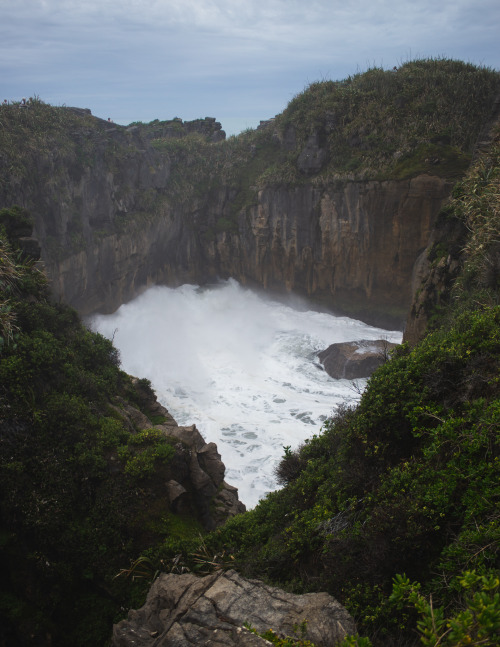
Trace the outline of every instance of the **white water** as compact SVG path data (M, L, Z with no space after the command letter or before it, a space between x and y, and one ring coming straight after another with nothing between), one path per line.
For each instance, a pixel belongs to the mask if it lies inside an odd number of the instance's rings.
M364 339L384 339L400 343L401 333L382 330L348 318L309 310L305 302L294 299L294 306L273 300L243 288L232 279L210 288L185 285L179 288L153 287L112 315L96 315L90 321L91 328L114 340L115 346L120 350L123 370L133 375L150 379L159 401L166 407L180 425L195 424L207 442L215 442L226 466L226 481L239 488L239 498L250 508L276 486L273 470L283 454L283 446L295 447L319 431L323 422L340 404L354 402L359 396L351 381L331 379L321 367L315 354L332 343ZM360 379L357 386L363 388L366 382Z

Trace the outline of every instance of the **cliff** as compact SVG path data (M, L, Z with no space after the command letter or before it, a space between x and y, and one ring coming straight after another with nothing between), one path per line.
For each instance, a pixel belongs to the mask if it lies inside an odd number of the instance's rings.
M50 107L32 99L28 108L2 107L3 129L0 140L0 206L19 205L29 210L35 219L35 230L55 296L76 307L81 314L112 311L152 283L206 282L230 276L245 284L306 295L329 307L381 325L402 326L411 301L413 265L426 246L432 226L455 178L465 171L475 139L490 110L498 79L496 73L454 62L434 61L405 65L396 73L373 70L341 82L315 84L292 101L283 113L256 130L225 141L219 124L210 118L187 123L176 120L123 127L93 118L86 110ZM466 131L460 121L466 113L468 122Z
M489 119L485 123L478 139L473 158L479 170L471 176L478 182L477 186L468 186L465 192L456 191L450 202L438 215L426 248L417 259L414 266L412 284L413 295L411 307L408 313L403 340L413 346L433 328L435 319L439 319L439 314L449 303L455 283L463 269L467 256L469 232L476 223L468 223L464 214L457 218L455 212L460 211L461 205L469 198L469 191L473 193L481 189L487 181L495 165L490 159L497 143L500 120L500 93L494 101ZM487 286L495 284L499 270L498 252L493 245L489 255L485 255L482 281ZM488 233L481 236L485 251L495 239L494 226ZM486 199L482 207L485 211L490 206Z
M147 381L133 381L118 370L118 354L109 341L84 329L72 309L48 301L43 279L34 265L19 262L35 245L20 226L26 245L14 255L1 238L0 305L0 434L2 613L0 640L7 644L102 644L118 608L133 608L158 570L196 573L229 566L298 592L328 591L351 612L375 646L415 641L412 615L394 605L407 593L428 616L421 625L435 643L484 638L498 645L498 629L476 613L479 602L498 612L499 525L498 514L498 384L500 345L498 214L499 152L497 129L488 154L478 159L439 216L433 245L415 287L416 305L426 280L443 307L427 292L424 315L435 330L412 349L404 345L373 375L357 410L340 409L317 436L293 453L288 447L278 473L284 488L203 538L197 534L218 522L216 507L232 498L232 514L238 507L214 447L203 443L193 428L178 428L148 393ZM447 61L410 64L393 74L378 70L338 83L315 84L293 100L285 112L256 131L225 142L211 119L194 133L178 121L122 128L95 119L85 111L47 106L33 99L28 108L2 107L0 137L1 201L27 206L34 216L44 259L60 297L67 295L85 312L102 306L112 308L151 281L209 280L222 271L272 289L293 287L342 306L342 290L354 273L345 308L396 318L409 294L395 304L390 299L392 277L383 266L404 267L403 250L423 248L425 235L413 246L405 231L421 231L403 218L414 198L419 206L413 217L430 229L442 196L470 162L474 142L489 114L498 74ZM384 250L365 263L368 241ZM454 634L447 632L444 608L453 614ZM390 229L395 250L382 247ZM433 268L443 269L443 278L432 279ZM422 582L412 586L401 573Z

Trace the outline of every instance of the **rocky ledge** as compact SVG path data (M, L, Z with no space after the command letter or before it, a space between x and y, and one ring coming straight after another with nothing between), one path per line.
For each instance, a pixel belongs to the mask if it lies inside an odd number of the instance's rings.
M346 379L351 380L370 376L374 370L388 359L390 350L397 345L385 340L361 340L356 341L337 343L331 345L326 349L318 353L318 357L326 372L335 379Z
M217 645L253 647L269 645L268 641L250 631L249 626L260 634L272 629L279 637L294 636L299 626L306 621L304 638L324 647L333 647L341 642L346 635L356 633L355 623L344 607L327 593L313 593L295 595L267 585L257 580L247 580L231 569L226 572L219 571L202 578L189 574L161 574L151 588L145 604L140 610L130 610L127 619L114 626L112 647L183 647Z

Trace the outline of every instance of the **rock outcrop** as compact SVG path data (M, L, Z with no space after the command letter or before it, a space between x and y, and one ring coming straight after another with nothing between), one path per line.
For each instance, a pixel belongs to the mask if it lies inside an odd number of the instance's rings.
M416 260L412 277L412 303L408 313L403 340L413 346L424 337L429 328L429 323L434 313L449 302L452 287L461 270L464 259L464 247L468 233L465 223L444 211L438 214L435 226L431 232L427 247ZM485 123L476 143L473 161L491 146L497 137L500 126L500 94L498 94L493 104L490 117Z
M456 219L448 218L445 214L441 214L438 218L434 229L431 234L429 244L416 261L412 278L413 301L409 310L403 340L413 346L428 332L429 322L435 312L449 301L451 289L462 267L463 246L466 238L466 230L465 225Z
M170 414L156 399L153 393L148 389L141 388L141 381L135 379L135 387L142 401L140 409L132 406L123 400L116 399L115 412L127 425L131 431L150 429L158 430L177 442L175 446L176 452L173 458L163 469L159 469L149 486L152 498L156 499L165 512L170 511L177 514L189 514L198 519L206 529L211 530L225 522L228 518L245 511L246 506L238 500L238 489L224 482L225 468L215 443L211 442L207 444L195 426L179 426ZM163 421L155 425L151 419Z
M247 629L246 624L262 634L271 628L278 636L295 636L296 628L306 621L305 638L322 647L333 647L339 644L345 636L356 632L354 621L344 608L327 593L291 594L277 588L268 586L257 580L247 580L233 571L219 571L202 578L189 574L162 574L151 587L145 605L137 611L130 611L127 619L114 626L112 647L184 647L208 645L220 645L252 647L263 646L270 643Z
M381 364L388 360L390 351L396 344L383 340L361 340L356 341L336 343L331 345L326 349L318 353L318 357L326 372L334 379L353 379L369 377Z

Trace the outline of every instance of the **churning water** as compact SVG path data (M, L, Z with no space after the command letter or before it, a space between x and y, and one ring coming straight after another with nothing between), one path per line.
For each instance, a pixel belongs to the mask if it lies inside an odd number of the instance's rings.
M355 401L365 381L359 380L356 388L351 381L331 379L321 367L315 354L332 343L364 339L384 339L400 343L401 333L382 330L348 318L311 310L303 300L277 301L242 287L232 279L209 288L187 285L177 288L153 287L111 315L96 315L90 321L91 328L114 340L121 354L122 368L129 374L150 379L159 399L181 426L195 423L207 442L215 442L226 466L226 481L239 488L239 497L249 508L276 486L273 470L283 454L283 446L295 447L319 431L324 420L341 404Z

